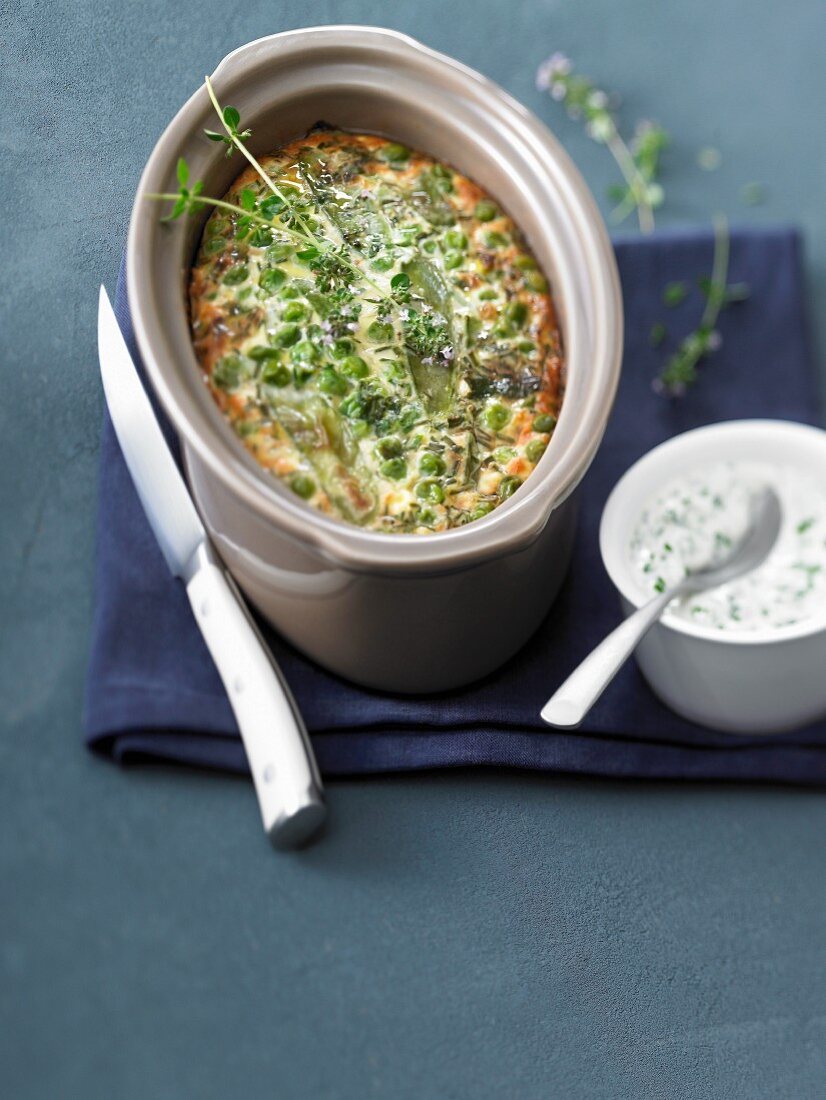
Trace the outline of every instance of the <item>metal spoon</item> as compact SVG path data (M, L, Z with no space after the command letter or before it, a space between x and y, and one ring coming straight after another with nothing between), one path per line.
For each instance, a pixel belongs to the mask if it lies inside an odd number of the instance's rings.
M659 619L673 599L717 587L753 570L763 562L775 544L780 529L782 512L779 498L772 488L767 487L755 492L750 503L749 524L743 536L721 562L718 558L702 568L687 574L680 583L659 595L638 609L607 637L575 670L547 702L541 712L542 719L551 726L572 729L580 724L648 631Z

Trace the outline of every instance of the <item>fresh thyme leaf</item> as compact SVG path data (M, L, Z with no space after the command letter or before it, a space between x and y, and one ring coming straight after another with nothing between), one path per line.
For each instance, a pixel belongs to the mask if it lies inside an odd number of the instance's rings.
M742 200L748 205L758 205L765 201L765 188L759 182L751 181L743 186L740 193Z
M661 322L657 322L651 328L649 336L649 342L651 346L655 348L661 345L667 336L667 327Z
M749 284L743 282L734 284L730 284L726 289L725 295L727 303L731 303L743 301L749 298L751 293Z
M717 148L710 146L706 146L699 151L697 158L699 166L705 171L715 171L722 165L722 155Z
M240 123L240 114L236 108L231 106L225 106L222 113L224 122L232 130L237 130Z
M670 308L676 307L683 303L688 295L688 288L685 282L681 281L675 281L667 284L663 291L662 296L663 303Z

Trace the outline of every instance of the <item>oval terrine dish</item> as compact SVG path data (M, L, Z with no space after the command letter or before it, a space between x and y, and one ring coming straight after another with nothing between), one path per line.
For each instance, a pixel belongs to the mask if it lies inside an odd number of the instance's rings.
M247 597L293 643L332 670L371 687L412 692L450 689L489 673L515 652L547 613L568 567L575 521L575 491L599 445L617 386L622 339L618 278L607 235L586 187L558 144L536 119L483 77L395 32L363 27L325 27L270 36L231 53L168 126L144 171L131 220L127 264L130 309L147 374L180 437L191 489L214 542ZM150 198L169 197L179 194L171 218Z

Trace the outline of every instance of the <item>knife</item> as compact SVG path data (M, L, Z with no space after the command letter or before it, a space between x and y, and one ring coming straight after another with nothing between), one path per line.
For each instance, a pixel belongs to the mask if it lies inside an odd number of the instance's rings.
M321 826L326 815L322 785L307 732L294 699L232 580L217 556L165 440L133 362L104 287L100 289L98 323L98 347L101 375L107 404L120 446L143 508L171 572L184 582L193 613L223 682L239 728L255 786L264 827L272 843L279 848L295 847L307 841Z

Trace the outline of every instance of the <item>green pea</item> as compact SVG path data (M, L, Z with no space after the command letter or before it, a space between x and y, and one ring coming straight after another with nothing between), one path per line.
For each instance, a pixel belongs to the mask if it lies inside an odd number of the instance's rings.
M376 449L379 455L384 459L396 458L402 455L402 442L396 437L391 436L380 440L376 445Z
M203 247L204 255L211 256L219 252L223 251L226 243L224 239L220 237L214 237L205 243Z
M431 503L436 504L443 503L445 496L443 488L435 478L427 478L418 482L415 488L415 492L418 497Z
M444 262L445 268L449 270L460 267L464 261L464 256L462 252L456 251L448 251L444 257Z
M446 468L445 463L442 457L432 452L425 452L421 457L418 464L419 471L425 475L440 475L444 474Z
M476 520L484 517L492 512L495 506L493 502L487 501L481 501L472 512L470 516L470 520Z
M384 362L382 368L385 375L391 382L398 384L403 384L407 383L408 379L407 371L404 365L398 361Z
M243 373L243 363L238 355L227 355L220 359L213 369L211 376L213 384L226 391L237 389L240 384Z
M294 360L298 362L309 363L316 363L320 356L319 349L317 345L308 340L303 340L293 346L292 355Z
M280 357L280 349L274 347L263 345L257 345L247 352L248 357L257 362Z
M408 160L411 154L409 149L403 145L398 143L390 143L383 148L381 155L384 159L391 163L396 163Z
M367 335L369 339L378 343L387 343L392 341L394 337L394 328L392 324L378 321L374 321L369 326L367 330Z
M492 248L506 247L509 243L508 237L504 234L498 231L488 231L484 236L484 241L487 247Z
M305 383L312 378L314 371L314 367L310 364L303 363L293 364L292 372L293 382L297 388L303 387Z
M278 329L272 338L274 345L278 347L285 348L296 344L300 337L300 328L295 324L287 324Z
M536 432L547 433L552 431L556 424L556 418L549 414L540 414L533 419L532 429Z
M293 300L299 298L301 295L301 290L297 287L293 285L287 285L280 291L279 296L282 300Z
M536 463L540 459L547 448L547 442L540 439L530 440L525 449L525 454L528 460L532 463Z
M449 249L463 250L467 247L468 241L467 237L463 231L459 229L454 228L448 230L445 234L445 243Z
M548 289L548 283L544 276L538 271L529 271L525 273L525 282L529 289L537 293L545 293Z
M494 219L498 213L498 207L490 200L484 199L477 204L475 210L475 215L478 220L482 222L488 222Z
M536 262L531 255L523 254L516 257L514 263L517 268L524 271L531 270L535 270L537 266Z
M391 269L395 262L394 258L389 256L379 256L372 261L371 264L372 269L379 272L385 272Z
M403 246L411 246L415 244L422 231L420 226L416 225L408 227L402 227L398 230L397 243Z
M511 476L503 479L499 487L499 494L502 499L506 499L513 495L523 482L520 478Z
M516 452L514 448L510 447L501 447L496 450L493 453L494 460L500 465L505 465L516 456Z
M363 420L368 410L365 398L360 394L356 392L351 394L342 401L339 410L343 416L353 420Z
M519 328L523 327L528 318L529 311L527 306L524 302L516 301L509 304L506 311L506 315L509 321L515 326Z
M511 415L507 408L499 404L491 404L485 410L483 416L485 424L493 431L500 431L509 422Z
M394 480L400 480L406 476L407 472L407 465L404 457L396 457L383 462L380 468L381 476Z
M285 364L271 362L266 364L261 373L261 380L266 384L284 388L291 380L291 372Z
M332 367L328 366L323 368L319 375L318 384L319 389L323 392L332 395L342 396L348 391L349 387L347 381Z
M288 322L298 322L305 321L310 317L310 312L307 306L303 303L299 301L290 301L283 311L283 319Z
M478 296L480 300L492 300L497 298L497 292L492 288L484 288L479 294Z
M257 227L250 236L249 241L250 245L257 248L263 248L271 244L272 240L272 231L263 227Z
M230 286L235 286L240 284L246 280L249 274L247 265L238 265L230 268L223 277L223 284Z
M315 493L316 489L315 482L309 476L302 474L295 474L290 481L290 487L294 493L302 499L307 500Z
M351 353L355 346L353 341L347 337L337 338L329 350L331 356L335 359L342 359Z
M365 377L369 374L369 368L364 359L356 355L348 355L341 363L340 370L343 375L350 378L361 379Z
M433 239L429 239L424 241L421 247L426 253L431 254L435 253L438 249L438 243Z
M267 250L265 255L268 262L272 264L277 264L282 262L290 256L293 250L291 245L284 243L277 243L271 245Z

